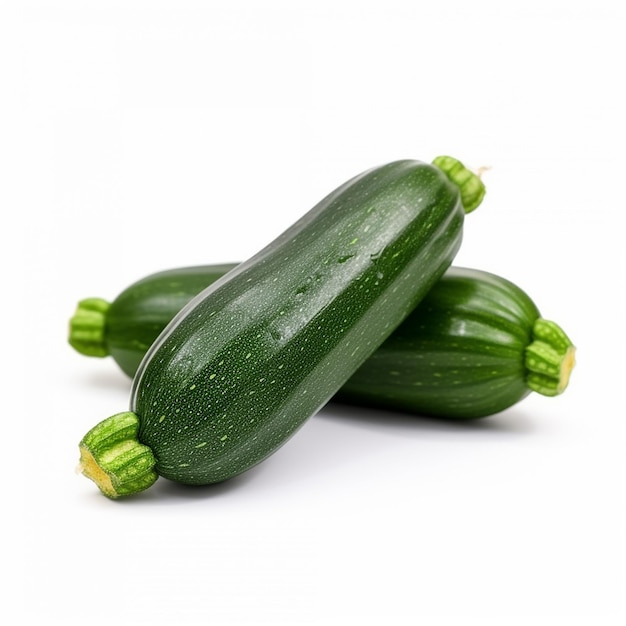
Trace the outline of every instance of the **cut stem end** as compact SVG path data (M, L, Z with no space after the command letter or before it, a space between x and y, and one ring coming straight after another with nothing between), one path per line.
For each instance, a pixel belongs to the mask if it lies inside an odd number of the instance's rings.
M86 356L97 357L106 357L109 353L105 340L106 315L110 306L108 302L99 298L88 298L79 302L75 313L69 321L69 344L78 352Z
M481 204L486 192L485 186L480 177L481 171L477 174L465 167L458 159L448 156L438 156L433 160L433 164L441 170L447 176L449 180L459 188L461 201L466 214L472 212Z
M113 499L134 494L147 489L157 480L158 476L155 470L156 461L150 448L140 443L137 438L139 422L137 415L131 412L123 412L107 418L87 433L79 445L80 454L79 471L86 477L93 481L104 495Z
M527 384L530 389L546 396L553 397L562 394L569 384L571 373L575 365L576 348L566 334L556 323L540 318L535 323L533 330L533 340L527 348L525 355L525 364L527 371Z

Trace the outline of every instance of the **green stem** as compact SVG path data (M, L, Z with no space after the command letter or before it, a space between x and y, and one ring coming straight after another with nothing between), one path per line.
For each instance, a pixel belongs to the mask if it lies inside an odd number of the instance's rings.
M95 482L104 495L113 499L122 496L132 495L150 487L158 478L154 469L156 461L150 448L140 443L137 438L139 421L135 413L129 411L116 414L102 421L87 433L79 445L80 453L79 470L88 478Z
M551 321L540 318L533 325L533 340L526 349L525 358L525 366L528 371L527 378L527 384L530 389L546 396L555 396L561 394L567 388L572 370L575 365L575 354L576 350L570 339L558 325Z
M69 344L83 355L97 357L106 357L109 353L105 340L106 315L110 306L108 302L99 298L88 298L79 302L76 311L69 324Z
M461 198L465 213L469 213L476 209L481 203L486 193L485 187L479 175L466 168L460 161L453 157L447 156L438 156L433 160L433 164L444 172L450 181L459 187Z

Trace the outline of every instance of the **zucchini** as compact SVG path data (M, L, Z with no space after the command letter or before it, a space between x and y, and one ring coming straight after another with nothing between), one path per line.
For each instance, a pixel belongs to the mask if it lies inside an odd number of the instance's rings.
M411 311L449 267L461 243L464 214L477 207L485 193L481 180L451 157L439 157L431 164L415 161L398 161L366 171L339 187L263 250L205 289L179 312L150 347L133 380L129 410L109 417L87 433L80 444L82 472L111 498L146 490L159 476L182 483L199 485L220 482L244 472L277 450L307 419L323 406Z
M575 348L557 324L541 318L538 309L527 293L506 279L480 270L452 267L432 288L412 313L351 377L334 397L335 401L403 410L424 415L454 418L476 418L496 414L517 403L532 391L548 396L557 396L566 389L574 363ZM153 341L184 304L236 265L225 264L174 269L150 275L131 285L110 303L93 297L82 301L70 323L70 343L83 354L111 355L128 375L133 376L142 358ZM96 312L90 302L103 303Z
M489 416L509 408L534 391L546 396L557 396L566 389L575 360L575 346L556 322L542 318L535 304L523 290L508 280L488 272L452 266L427 295L420 304L369 359L350 378L335 397L339 401L403 410L431 416L468 419Z
M158 272L133 283L110 302L100 298L91 297L80 301L69 323L69 343L77 351L85 356L98 357L111 356L125 374L132 378L149 348L172 318L196 295L230 270L236 268L235 264L215 265L183 268Z

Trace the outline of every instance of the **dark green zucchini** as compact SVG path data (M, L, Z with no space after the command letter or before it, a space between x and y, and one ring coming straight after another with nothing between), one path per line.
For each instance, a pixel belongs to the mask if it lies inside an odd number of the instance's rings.
M306 420L325 404L414 308L447 269L461 244L463 216L479 204L485 191L481 181L454 159L442 156L431 165L417 161L398 161L367 171L339 187L267 247L201 292L172 320L151 347L134 377L129 411L112 416L91 430L80 443L82 471L110 498L145 490L159 475L188 485L220 482L247 470L278 449Z
M565 391L574 362L574 346L556 324L543 319L534 303L525 292L508 280L484 271L452 267L433 287L414 311L355 373L335 396L333 400L404 410L424 415L458 418L475 418L495 414L517 403L533 390L546 396L555 396ZM110 305L99 298L81 302L70 326L70 341L80 352L87 353L95 347L98 355L110 353L126 373L132 376L150 345L184 304L236 265L235 264L182 268L156 273L129 286ZM82 303L105 302L97 315ZM94 336L100 337L95 346Z
M82 355L96 357L111 356L123 371L130 377L134 376L141 361L152 344L170 321L191 299L231 269L235 269L236 263L182 268L158 272L133 283L110 302L100 298L87 298L80 301L69 325L69 344Z
M517 403L532 391L548 396L558 396L567 387L575 356L575 349L571 341L556 323L542 318L535 304L523 290L504 278L483 271L454 267L448 270L412 313L342 387L334 399L357 404L400 409L425 415L454 418L477 418L495 414Z

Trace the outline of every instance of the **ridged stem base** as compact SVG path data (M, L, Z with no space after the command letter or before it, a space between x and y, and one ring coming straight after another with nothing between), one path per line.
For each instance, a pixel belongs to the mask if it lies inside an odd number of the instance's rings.
M525 364L527 371L527 384L530 389L546 396L556 396L562 393L567 388L572 370L575 364L575 354L576 350L570 339L558 325L551 321L540 318L533 325L533 342L526 348L525 357Z
M110 498L132 495L148 488L157 480L158 476L154 470L156 461L150 448L140 443L137 438L139 423L137 415L132 412L122 412L114 415L102 421L87 433L79 445L80 453L79 471L94 482L103 494Z
M485 187L479 175L466 168L458 159L448 156L438 156L433 160L433 164L445 173L450 181L456 185L459 189L461 200L465 213L469 213L476 209L481 203L485 195Z
M79 302L76 310L69 324L69 343L75 350L84 355L94 357L106 357L109 353L105 340L106 315L110 305L107 301L99 298L87 298Z

